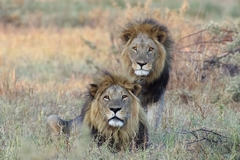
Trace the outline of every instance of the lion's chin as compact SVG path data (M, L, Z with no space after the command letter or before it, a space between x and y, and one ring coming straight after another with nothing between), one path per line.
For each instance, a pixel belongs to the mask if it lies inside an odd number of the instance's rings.
M149 73L149 71L145 70L135 70L135 74L138 76L147 76Z
M122 121L118 119L112 118L114 119L109 120L108 124L113 127L122 127L124 125L123 121Z

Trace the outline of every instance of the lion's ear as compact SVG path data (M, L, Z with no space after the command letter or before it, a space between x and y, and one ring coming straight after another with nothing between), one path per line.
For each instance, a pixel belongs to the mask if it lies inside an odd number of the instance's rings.
M142 88L141 85L137 84L134 84L134 89L133 87L132 93L137 96L141 91Z
M121 34L121 39L124 44L126 44L128 42L131 37L131 33L127 31L123 31L122 36Z
M95 84L90 84L90 86L89 93L94 97L97 92L98 88L99 87Z
M167 37L167 34L163 31L159 31L157 34L157 38L160 43L164 43Z

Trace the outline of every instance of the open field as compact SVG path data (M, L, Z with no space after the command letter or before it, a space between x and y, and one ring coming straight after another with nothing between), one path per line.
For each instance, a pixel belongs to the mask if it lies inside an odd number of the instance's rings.
M240 18L240 0L220 1L213 0L207 1L183 1L179 0L175 1L156 0L139 3L134 0L127 2L118 0L114 1L107 0L103 2L99 0L80 1L54 0L49 1L45 0L1 0L0 5L0 139L0 159L98 159L208 159L240 159ZM172 36L176 43L174 48L171 78L165 98L166 105L161 126L156 133L151 131L152 146L146 151L129 152L114 154L110 153L106 147L99 148L90 143L89 138L83 138L85 134L71 137L70 141L71 149L68 153L62 140L58 142L50 142L46 135L45 123L48 116L52 114L60 115L64 119L70 119L80 114L80 108L83 102L82 95L86 87L91 81L91 76L98 72L100 68L109 68L115 71L120 65L121 44L119 38L119 32L126 22L132 19L138 19L142 17L151 17L168 26Z

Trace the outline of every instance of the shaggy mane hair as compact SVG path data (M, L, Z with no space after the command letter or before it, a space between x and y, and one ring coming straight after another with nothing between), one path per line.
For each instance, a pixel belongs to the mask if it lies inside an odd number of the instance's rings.
M171 64L171 50L173 47L173 41L170 35L168 30L165 26L160 24L156 21L152 19L147 19L140 21L134 21L128 24L122 31L121 38L124 44L124 48L121 55L122 57L122 62L124 67L124 71L128 72L128 75L135 78L136 81L141 82L142 87L142 91L140 99L144 106L153 102L158 102L161 96L164 92L168 83L169 79L169 75L171 67L170 62ZM134 71L131 66L131 61L128 55L129 50L129 46L139 33L145 33L157 44L159 52L158 53L159 55L157 59L152 72L148 76L144 77L139 77L135 75Z
M113 151L125 150L128 148L132 148L133 144L137 148L141 148L143 149L147 147L148 135L147 127L148 127L146 116L142 107L141 108L141 103L135 95L134 96L135 92L140 92L141 86L140 88L136 88L132 80L129 80L121 76L117 75L110 74L109 72L105 72L102 76L95 77L93 80L93 84L91 84L90 88L87 93L86 98L87 99L82 109L80 117L82 117L84 124L90 127L92 135L100 147L104 142L107 142L109 148ZM98 107L100 104L99 98L104 91L112 85L119 85L128 91L132 97L132 102L131 107L132 113L130 117L124 126L120 128L109 126L108 122L104 119L103 114L104 116L103 110Z

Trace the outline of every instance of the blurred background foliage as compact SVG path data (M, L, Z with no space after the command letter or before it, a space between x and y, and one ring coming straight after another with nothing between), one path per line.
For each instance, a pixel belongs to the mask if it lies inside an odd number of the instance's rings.
M143 0L131 0L127 1L121 0L86 0L88 1L80 0L0 0L0 21L4 24L12 24L16 26L25 26L46 27L54 25L60 27L73 27L87 25L92 25L91 22L94 18L101 18L102 14L97 10L100 9L112 14L116 13L116 8L124 9L131 5L131 7L142 5L146 2ZM188 0L189 7L185 14L191 18L195 18L205 20L213 19L218 20L231 17L236 18L240 16L240 0L224 0L220 1L216 0ZM182 0L153 0L150 5L156 8L175 10L181 7L182 3ZM96 12L100 14L94 14L93 12Z

